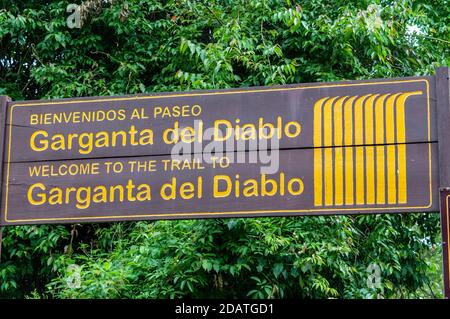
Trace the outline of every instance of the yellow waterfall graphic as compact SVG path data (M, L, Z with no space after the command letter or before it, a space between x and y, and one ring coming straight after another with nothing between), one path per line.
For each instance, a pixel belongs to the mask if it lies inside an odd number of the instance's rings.
M421 91L381 94L370 94L359 96L346 96L326 97L316 101L314 105L314 206L366 205L407 204L406 141L405 103L408 97L415 95L422 95Z

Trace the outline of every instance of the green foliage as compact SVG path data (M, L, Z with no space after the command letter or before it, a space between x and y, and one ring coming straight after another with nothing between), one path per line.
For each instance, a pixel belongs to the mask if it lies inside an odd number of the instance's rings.
M7 94L15 100L227 88L233 87L433 74L435 66L450 65L450 4L448 0L411 1L363 0L312 0L300 2L285 0L143 0L113 1L90 13L80 29L69 29L66 25L68 1L4 1L0 2L0 94ZM275 298L292 297L317 298L441 297L439 222L437 214L410 215L389 215L172 221L59 226L8 227L4 231L4 241L0 271L0 297L55 298L79 298L232 297ZM372 287L366 282L370 275L366 269L371 264L379 265L381 272L380 286ZM75 264L80 266L80 288L70 288L69 283L76 274L67 267Z
M114 241L113 249L105 252L104 248L90 249L82 248L83 253L71 256L59 270L60 274L47 286L49 295L65 298L176 298L227 298L240 297L263 298L360 298L430 296L434 293L439 294L439 286L428 288L429 280L427 274L429 265L425 257L436 243L431 238L425 239L430 227L436 232L436 217L426 214L415 216L361 216L339 217L237 219L220 220L164 221L150 223L116 224L115 228L124 235ZM71 264L83 265L79 274L81 286L75 290L67 285L69 276L64 270ZM366 271L369 264L377 264L381 269L380 286L368 287L367 281L370 274ZM423 287L422 295L416 292Z

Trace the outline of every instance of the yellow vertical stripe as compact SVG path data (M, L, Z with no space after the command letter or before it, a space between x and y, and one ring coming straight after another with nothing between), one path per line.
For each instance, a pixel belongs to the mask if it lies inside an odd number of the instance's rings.
M343 103L347 96L344 96L336 100L334 107L334 146L342 146L343 144L343 125L342 121L343 117Z
M335 164L334 168L335 180L335 205L343 205L343 196L344 192L343 173L344 168L343 163L343 148L338 146L344 145L343 144L343 103L346 98L346 96L339 99L335 102L334 109L334 145L339 147L334 148L335 156Z
M397 160L398 166L397 170L398 188L398 203L403 204L407 203L407 188L406 155L406 146L404 143L406 142L405 115L405 102L408 97L414 95L421 95L423 91L415 91L413 92L405 93L400 95L397 100L396 105L396 121L397 149Z
M396 167L395 163L396 153L396 149L395 145L389 145L385 148L387 148L387 189L388 203L390 204L394 204L397 202L396 199L397 194L396 189Z
M356 156L355 161L356 169L356 204L364 204L364 192L365 194L364 189L365 189L364 184L364 147L362 146L357 146L355 149Z
M406 144L398 144L397 147L398 175L398 202L399 204L403 204L407 203L407 187L406 158Z
M374 146L366 146L366 152L365 156L366 160L366 204L375 204L375 169ZM379 96L379 94L370 96L364 103L365 131L365 145L374 145L374 133L373 116L374 102L375 98Z
M395 100L399 94L396 94L389 96L386 101L386 116L385 114L386 122L386 134L385 132L386 139L386 143L389 144L393 144L396 142L395 139L395 116L394 109L395 103L394 105Z
M377 164L376 170L377 174L376 175L376 186L377 184L376 191L376 203L379 204L384 204L385 202L385 170L384 166L385 162L385 146L376 146L376 166Z
M364 100L370 95L366 95L357 99L355 103L355 108L354 112L355 116L355 145L363 145L364 143L364 133L363 126L364 122L363 117L363 106Z
M396 177L397 173L396 168L396 149L395 145L389 145L386 147L387 153L387 195L389 204L393 204L397 203L397 192ZM391 96L387 98L386 103L386 112L385 116L386 120L386 144L395 144L395 115L394 111L395 101L399 93Z
M326 206L330 206L333 205L333 195L334 191L333 184L333 149L330 147L334 145L332 139L333 116L332 107L334 101L338 97L334 97L326 101L323 109L324 141L324 169L325 203Z
M323 176L322 169L323 171L322 158L322 108L323 104L328 98L328 96L317 101L314 105L314 130L313 134L314 152L314 206L323 206L323 184L322 180Z
M376 169L377 173L376 184L376 204L385 204L385 146L376 146ZM384 99L390 94L386 94L381 96L376 100L375 109L375 122L376 132L375 136L377 144L385 144L384 135Z
M375 129L376 133L375 136L376 144L385 144L384 121L384 102L386 98L389 94L385 94L377 98L375 106Z
M364 144L364 133L363 126L364 122L363 115L363 106L364 100L370 95L366 95L357 99L355 103L355 112L354 110L355 118L354 120L355 124L355 145L360 145L355 148L356 157L355 160L356 185L355 189L356 193L356 204L364 204L364 188L364 147L360 146Z
M375 168L374 147L372 146L367 146L365 151L366 165L366 204L374 204L375 202Z
M343 160L343 147L336 147L335 150L335 205L343 205L344 190L343 173L344 169Z
M354 183L353 178L353 147L351 147L353 143L353 103L357 96L353 96L347 100L344 105L344 144L350 147L345 147L345 205L352 205L354 202L354 192L353 187Z

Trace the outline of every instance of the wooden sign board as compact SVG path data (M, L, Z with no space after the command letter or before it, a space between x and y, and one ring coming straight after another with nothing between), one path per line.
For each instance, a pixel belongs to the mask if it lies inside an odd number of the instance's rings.
M440 68L434 76L222 90L113 97L80 98L43 101L11 101L6 97L0 97L0 156L2 160L0 226L51 223L71 223L156 219L383 213L439 211L438 189L441 189L440 201L444 265L444 283L446 299L450 297L450 212L450 139L449 135L450 111L449 68Z
M120 97L18 102L8 103L1 224L69 223L126 220L219 217L275 216L388 212L437 211L438 167L436 97L434 76L396 79L299 85L199 92ZM270 173L262 173L267 164L263 155L267 155L277 169ZM226 154L206 151L213 141L215 147L223 146ZM176 156L180 151L185 157L180 159Z

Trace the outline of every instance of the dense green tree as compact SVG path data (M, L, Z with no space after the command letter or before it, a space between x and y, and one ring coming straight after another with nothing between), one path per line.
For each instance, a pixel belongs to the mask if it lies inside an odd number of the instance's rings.
M0 94L7 94L15 100L227 88L232 87L406 76L432 74L437 66L450 65L450 4L448 0L415 1L411 0L315 0L301 1L279 0L113 0L108 1L92 0L84 2L81 28L68 29L66 21L70 14L65 10L72 1L0 0ZM369 215L368 216L306 217L170 221L57 226L5 227L0 278L0 297L94 297L152 298L157 297L290 297L321 298L432 297L441 295L439 219L437 214ZM376 267L381 271L379 279L369 272ZM73 289L76 283L78 272L81 286Z

